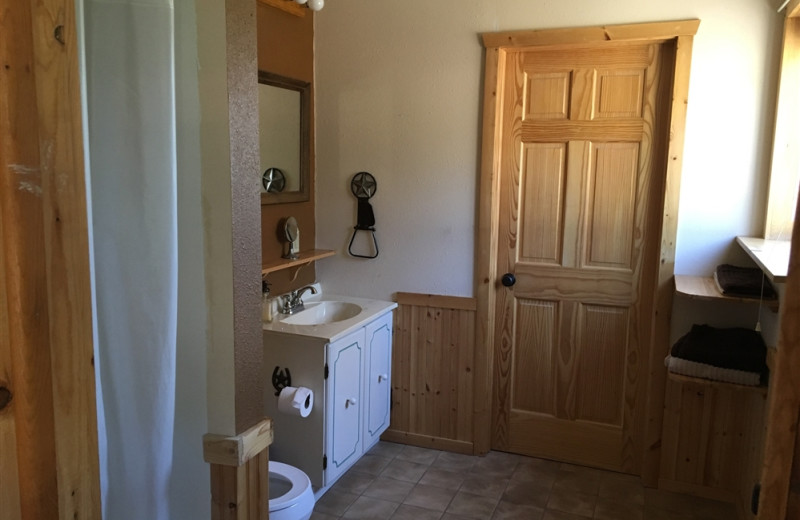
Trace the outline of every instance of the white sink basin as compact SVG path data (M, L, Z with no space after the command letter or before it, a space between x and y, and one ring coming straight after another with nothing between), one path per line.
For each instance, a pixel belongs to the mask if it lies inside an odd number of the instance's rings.
M362 311L362 307L355 303L340 301L327 301L310 302L305 304L305 309L295 314L286 317L278 321L286 324L295 325L317 325L333 323L346 320L355 317Z

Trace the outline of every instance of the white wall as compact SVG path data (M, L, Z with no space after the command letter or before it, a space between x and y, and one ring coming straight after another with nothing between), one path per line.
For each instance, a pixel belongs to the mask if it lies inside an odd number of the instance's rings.
M632 0L538 0L407 0L400 2L365 0L334 0L317 14L315 32L317 136L317 247L336 249L338 256L317 263L318 277L328 291L388 299L397 291L472 296L483 56L478 34L482 32L646 22L698 18L702 21L695 40L687 123L676 262L676 273L690 274L710 273L715 265L737 255L732 238L761 233L773 120L774 97L783 14L778 14L775 0L674 0L667 2ZM352 175L362 170L373 172L379 183L377 195L372 199L381 254L375 261L348 258L346 250L356 215L356 203L348 188Z

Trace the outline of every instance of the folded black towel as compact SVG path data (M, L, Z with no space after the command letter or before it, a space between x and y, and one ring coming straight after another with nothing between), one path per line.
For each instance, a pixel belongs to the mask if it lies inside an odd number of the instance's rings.
M761 269L740 267L728 264L723 264L716 267L715 278L723 294L730 296L752 297L756 298L773 299L777 296L773 287L769 281L765 276Z
M671 356L719 367L758 373L766 376L768 369L766 363L766 346L759 332L750 329L740 328L728 328L720 329L705 325L693 325L690 331L676 342L671 349Z

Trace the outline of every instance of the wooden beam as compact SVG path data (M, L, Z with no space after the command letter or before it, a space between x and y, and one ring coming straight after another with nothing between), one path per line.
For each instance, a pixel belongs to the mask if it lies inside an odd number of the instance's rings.
M781 309L780 330L775 369L771 377L770 404L768 416L763 468L761 476L761 490L758 520L784 520L786 515L793 456L797 439L798 420L800 416L800 321L798 317L800 313L800 203L795 213L795 224L793 233L788 274L785 287L785 294Z
M276 8L298 17L304 17L308 9L292 0L257 0L262 4Z
M497 48L571 44L592 43L607 41L666 40L681 36L693 36L697 32L700 20L682 20L681 21L634 24L614 25L594 27L532 30L487 33L481 34L485 48Z
M670 320L674 287L673 282L684 137L693 41L693 36L687 35L676 38L675 46L673 90L671 94L671 114L669 142L665 160L667 160L661 228L661 234L657 288L654 298L654 318L650 356L647 362L648 377L647 404L642 475L644 483L651 487L658 484L666 375L663 360L669 350Z
M475 298L446 296L438 295L397 292L395 298L396 302L401 305L410 305L426 307L431 307L473 311L476 310L477 302Z
M226 436L211 434L207 434L203 436L204 460L209 463L237 467L242 465L272 444L274 437L271 418L264 419L240 435L234 436Z
M240 435L230 437L210 434L204 435L204 459L211 464L211 495L212 499L211 516L213 520L260 520L268 517L269 503L269 446L273 440L272 419L265 418L257 424Z

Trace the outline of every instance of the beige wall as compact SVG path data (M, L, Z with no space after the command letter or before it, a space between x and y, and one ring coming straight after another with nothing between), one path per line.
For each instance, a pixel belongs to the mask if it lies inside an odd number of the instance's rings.
M731 245L734 235L759 233L762 226L782 18L772 0L676 0L665 2L571 0L461 0L385 2L370 0L329 1L316 18L317 180L317 247L337 249L340 254L317 264L317 275L328 290L361 296L388 298L396 291L472 296L483 56L478 33L493 31L629 23L698 18L702 21L695 42L687 122L676 269L680 273L709 273L717 263L736 253ZM372 172L380 183L374 204L381 255L375 261L349 258L345 251L355 220L356 204L348 189L351 176L362 169Z
M314 181L315 162L314 157L313 91L314 73L314 16L309 9L303 18L258 2L257 13L258 49L258 66L261 70L312 83L311 174L310 198L308 202L267 205L262 206L261 216L262 234L262 259L264 263L280 258L282 251L282 242L279 233L282 220L293 215L297 220L300 231L300 250L313 249L315 242ZM297 279L291 282L286 271L272 272L268 277L273 295L280 294L314 281L315 276L313 264L300 271Z

